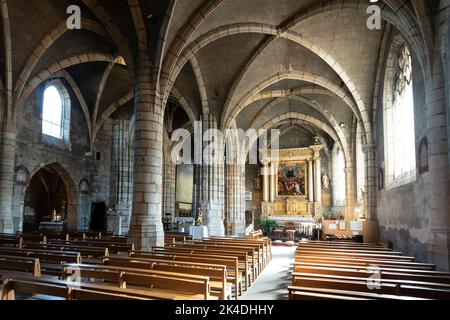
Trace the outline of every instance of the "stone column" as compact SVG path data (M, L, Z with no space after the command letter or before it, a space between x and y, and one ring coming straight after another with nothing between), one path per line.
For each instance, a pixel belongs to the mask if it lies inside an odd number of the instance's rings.
M347 167L345 168L346 182L346 203L345 220L349 221L354 220L355 210L355 191L354 184L355 186L354 175L354 169L351 163L347 163Z
M226 195L225 193L226 199L225 207L226 217L226 225L232 227L233 223L234 225L235 218L236 194L236 190L237 178L235 175L235 167L231 164L227 164L226 169L226 176L225 180L226 186Z
M227 204L228 222L232 228L232 235L237 236L241 236L245 234L245 174L241 165L235 164L227 165L227 188L226 192L227 196ZM244 184L242 183L244 179Z
M129 231L132 205L132 189L133 185L132 174L132 167L131 148L129 138L129 121L125 120L116 120L113 127L112 161L111 192L111 202L115 204L117 213L121 221L120 228L114 228L114 230L119 230L119 234L122 235Z
M262 167L263 177L263 202L269 202L269 192L270 187L269 174L268 164L267 163L263 163L263 169Z
M365 188L366 194L364 201L366 208L367 214L367 218L370 220L377 221L377 186L376 179L377 175L376 154L376 149L375 145L371 144L363 145L363 151L365 155L366 179L366 184Z
M171 158L169 153L165 158L164 175L164 189L163 196L164 194L163 205L163 216L166 214L172 214L172 217L175 218L176 189L176 167Z
M314 172L315 170L314 177L314 187L315 191L314 196L314 202L319 203L321 203L321 191L322 187L321 178L321 161L320 154L319 156L315 156L314 163Z
M223 156L222 156L218 164L210 159L203 159L202 178L202 209L205 214L203 224L208 227L210 237L211 236L222 236L225 234L224 221L225 217L224 210L224 186L225 180ZM209 114L204 115L203 131L205 134L208 129L212 129L217 127L216 122L213 116ZM224 150L219 146L218 154L224 155Z
M9 131L3 131L0 140L0 211L0 233L13 233L12 205L14 181L15 154L16 148L16 133Z
M193 191L193 215L197 220L197 214L198 216L201 206L201 166L196 164L194 164L193 173L194 182Z
M313 160L309 160L307 161L308 169L308 201L311 203L315 202L314 201L314 177L313 164Z
M443 78L442 60L440 58L440 54L435 53L432 65L432 75L426 80L427 84L426 103L427 130L429 167L430 195L429 204L431 211L431 218L430 222L431 232L430 239L428 243L429 258L431 262L437 265L438 270L448 271L450 267L450 205L449 201L450 191L449 161L448 152L448 145L446 119L445 90Z
M310 148L314 151L314 159L313 157L314 163L314 209L315 217L322 217L322 184L321 165L321 161L320 152L324 146L320 145L315 145Z
M271 202L275 202L276 190L276 185L275 181L276 177L275 164L273 163L271 163L269 164L270 168L269 170L270 174L269 178L270 184L270 194L269 201Z
M129 241L135 244L138 250L150 250L152 247L164 245L164 234L162 222L161 208L162 198L163 138L163 108L160 99L152 89L150 81L151 77L151 68L150 63L146 61L137 67L138 72L134 90L135 94L135 123L134 146L134 167L133 210L129 235Z

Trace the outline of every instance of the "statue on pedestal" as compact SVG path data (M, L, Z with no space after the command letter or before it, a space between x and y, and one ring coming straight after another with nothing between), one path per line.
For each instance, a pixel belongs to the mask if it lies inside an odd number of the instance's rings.
M359 219L366 219L367 215L366 206L366 193L363 188L362 190L361 188L361 193L360 208L360 214Z
M321 145L320 137L317 135L315 135L313 139L314 141L314 145Z
M322 185L324 190L328 190L329 188L330 181L329 177L328 177L326 172L325 172L322 177Z
M202 226L203 222L203 213L201 208L199 208L199 211L196 222L196 226Z

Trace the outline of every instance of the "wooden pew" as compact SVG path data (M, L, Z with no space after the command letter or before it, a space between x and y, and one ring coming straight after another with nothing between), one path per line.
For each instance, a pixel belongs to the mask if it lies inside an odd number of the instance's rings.
M72 246L91 247L95 247L99 248L108 249L109 254L116 254L122 252L127 252L135 250L135 244L125 244L112 242L92 240L69 240L51 239L47 241L49 245L57 245Z
M267 256L264 243L258 242L253 243L249 241L231 241L215 239L206 239L200 242L197 241L191 242L195 244L205 245L209 245L222 246L230 248L247 248L250 254L254 255L254 263L257 263L257 268L255 268L256 275L259 275L265 267L267 262L268 256ZM250 249L253 249L253 252L249 250Z
M377 246L339 243L309 242L299 243L296 253L293 276L293 284L302 287L302 293L297 297L305 297L304 288L321 288L319 294L336 295L333 290L345 290L349 292L343 296L365 293L373 294L374 287L378 293L401 296L420 297L435 299L450 299L450 273L435 271L435 265L414 262L414 257L404 257L401 252L395 252L388 248Z
M349 265L317 263L306 262L294 263L294 272L301 272L300 270L302 266L309 267L341 268L361 271L372 272L376 271L383 272L396 272L413 274L424 275L440 276L450 278L450 272L445 272L425 270L417 269L399 268L399 267L395 268L379 266L374 265L370 266Z
M125 283L134 285L139 287L144 286L152 288L158 288L185 296L196 300L199 294L203 296L203 300L211 300L209 284L209 279L200 280L192 280L158 275L145 275L138 273L130 273L124 272L123 277Z
M242 263L244 263L239 266L244 270L246 278L245 289L246 289L255 281L258 267L258 259L253 248L249 247L236 247L223 245L215 245L199 243L177 243L163 248L165 250L169 250L173 249L179 251L178 249L189 249L186 251L198 251L210 253L214 254L217 253L234 256L237 255ZM161 248L155 248L155 250L160 250Z
M153 290L139 290L115 288L110 286L89 284L87 283L76 283L52 279L33 279L21 277L12 277L4 280L1 296L2 300L15 300L17 293L27 294L33 297L37 295L53 297L61 297L68 300L150 300L154 299L163 300L183 300L183 298L173 294L161 292L156 292Z
M16 236L12 237L1 237L0 235L0 246L11 246L13 247L22 248L23 243L23 239L19 237Z
M246 291L251 284L251 278L253 274L252 269L249 265L249 261L247 252L221 249L222 250L212 249L207 249L199 247L195 248L169 247L162 248L152 248L153 253L161 254L162 253L189 255L199 256L207 258L236 257L238 260L238 270L243 270L245 279L245 287Z
M18 236L24 240L22 241L26 241L40 243L47 243L47 236L46 236L42 234L28 234L18 233Z
M231 299L231 287L232 285L227 282L227 268L223 265L200 263L177 261L173 261L154 259L140 259L118 256L112 256L104 259L103 264L108 266L112 266L129 269L158 270L168 272L174 272L197 275L204 275L210 277L210 286L213 293L218 292L221 299L226 300L230 297Z
M306 287L299 287L291 286L288 287L290 300L358 300L362 299L377 300L428 300L428 299L405 296L399 296L393 295L362 292L343 290L326 289Z
M333 275L364 278L369 278L374 276L375 272L367 270L361 270L346 268L342 268L320 267L297 265L295 270L300 273L309 274L319 274L322 276ZM443 283L450 284L450 277L446 276L442 276L429 274L418 274L403 272L400 269L395 272L388 272L388 271L376 273L380 278L385 279L395 279L428 282ZM295 277L296 272L292 273Z
M358 250L358 251L362 250L366 251L385 252L393 252L393 250L389 248L386 248L378 246L364 246L364 247L348 245L348 246L339 245L339 246L320 245L308 244L302 244L298 246L299 250L303 249L320 250L325 251L329 251L330 249L335 250Z
M302 255L303 256L318 256L322 255L323 256L334 257L357 258L361 258L378 259L387 260L392 259L397 260L414 262L416 258L405 256L392 254L392 252L388 253L384 252L382 253L363 253L356 251L349 252L351 251L344 252L338 251L333 251L331 248L330 251L324 251L302 250L297 250L296 256Z
M153 259L173 261L187 262L202 263L223 265L227 267L227 280L233 282L235 290L235 298L237 301L240 291L242 294L242 275L239 270L239 261L237 257L226 256L208 255L204 254L200 255L181 253L167 252L165 253L161 252L157 253L137 252L131 252L130 255L133 259ZM109 257L115 259L118 257Z
M315 240L302 240L300 241L299 242L299 246L302 245L319 245L336 246L340 246L338 245L345 246L349 246L369 247L382 247L377 243L361 243L354 241L340 241L332 240L334 241L320 240L321 241Z
M415 262L401 261L392 260L376 259L367 259L355 257L356 258L343 258L339 257L319 256L301 255L297 254L295 258L296 262L303 263L301 262L322 263L333 263L355 265L363 265L367 266L374 265L390 267L395 268L399 267L400 268L416 269L425 270L429 270L433 271L437 267L433 264L419 263Z
M270 238L265 237L257 239L253 239L234 237L211 237L203 240L206 241L215 241L234 242L238 242L238 243L243 241L253 243L262 243L264 246L266 250L266 262L271 261L272 257L272 242Z
M213 299L210 295L210 278L206 276L161 271L159 270L150 270L114 267L101 265L79 265L73 264L71 265L65 265L65 272L64 277L67 279L73 279L77 282L82 282L82 279L89 279L104 280L115 283L122 288L129 288L131 284L134 288L138 288L142 290L145 288L159 289L173 292L180 296L186 296L186 299L207 300Z
M414 284L413 282L403 283L393 283L382 280L372 283L367 282L367 280L347 280L343 278L334 278L336 279L304 277L296 276L294 278L293 285L296 286L317 288L328 289L332 289L352 291L394 295L405 296L413 296L434 299L450 299L450 288L434 287L425 287L423 283L418 282Z
M25 249L50 250L54 251L71 252L78 252L82 257L91 258L97 258L109 255L109 249L104 247L97 247L77 245L70 245L48 244L40 244L24 242L23 247Z
M402 252L395 251L383 249L384 250L375 250L364 248L328 248L304 247L302 246L297 249L298 254L299 253L307 252L320 253L325 253L329 252L338 253L347 253L370 254L391 255L398 256L402 256Z
M3 271L17 271L29 273L36 277L41 277L41 269L39 259L33 258L10 256L0 256L0 274Z
M171 234L166 233L165 236L165 244L168 245L177 242L181 242L192 241L193 239L193 237L189 235L179 234Z
M41 269L41 273L49 275L59 275L61 271L61 265L64 263L81 263L82 259L80 253L76 252L72 252L62 251L22 249L12 248L8 248L0 247L0 255L23 257L34 258L39 259Z

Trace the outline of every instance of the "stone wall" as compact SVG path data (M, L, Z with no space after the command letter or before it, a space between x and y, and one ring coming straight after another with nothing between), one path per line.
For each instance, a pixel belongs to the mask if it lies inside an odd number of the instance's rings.
M70 136L70 142L66 148L43 141L41 132L42 126L41 115L43 86L36 89L17 116L17 139L16 144L15 167L24 166L30 173L29 181L36 172L48 165L57 164L58 168L67 174L67 181L71 180L75 193L70 195L69 206L72 201L76 207L77 217L67 217L80 229L85 230L89 229L90 217L90 205L92 201L109 203L110 154L110 126L106 125L99 135L94 154L89 154L90 144L87 127L82 110L75 96L68 85L67 87L71 100L71 119L76 119L80 121L71 121ZM22 230L24 207L24 198L27 186L15 183L14 187L12 211L13 215L14 231ZM87 179L91 188L91 194L81 196L78 189L79 184L82 179ZM96 160L96 152L100 152L100 160Z
M424 262L428 261L427 245L430 233L430 205L429 201L431 194L429 175L426 171L420 175L418 167L416 181L396 188L390 188L385 184L384 139L384 131L383 108L381 101L376 114L376 121L377 167L381 169L378 173L377 215L380 226L380 239L392 242L395 249L403 252L408 255L417 257L418 261ZM422 72L416 59L413 60L414 106L416 151L417 155L420 141L427 135L426 124L425 86L423 81Z

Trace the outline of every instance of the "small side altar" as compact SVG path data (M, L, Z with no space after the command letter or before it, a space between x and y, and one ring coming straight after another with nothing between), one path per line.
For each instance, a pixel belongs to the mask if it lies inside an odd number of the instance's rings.
M195 240L202 240L209 237L208 228L205 226L191 226L189 232L189 233L193 238Z
M52 214L52 219L51 221L41 222L39 227L39 231L50 232L56 232L54 233L62 232L65 230L67 225L63 218L62 214L57 214L55 209Z
M64 221L52 221L50 222L41 222L39 227L39 231L52 232L58 233L59 232L63 232L66 228L66 222Z

